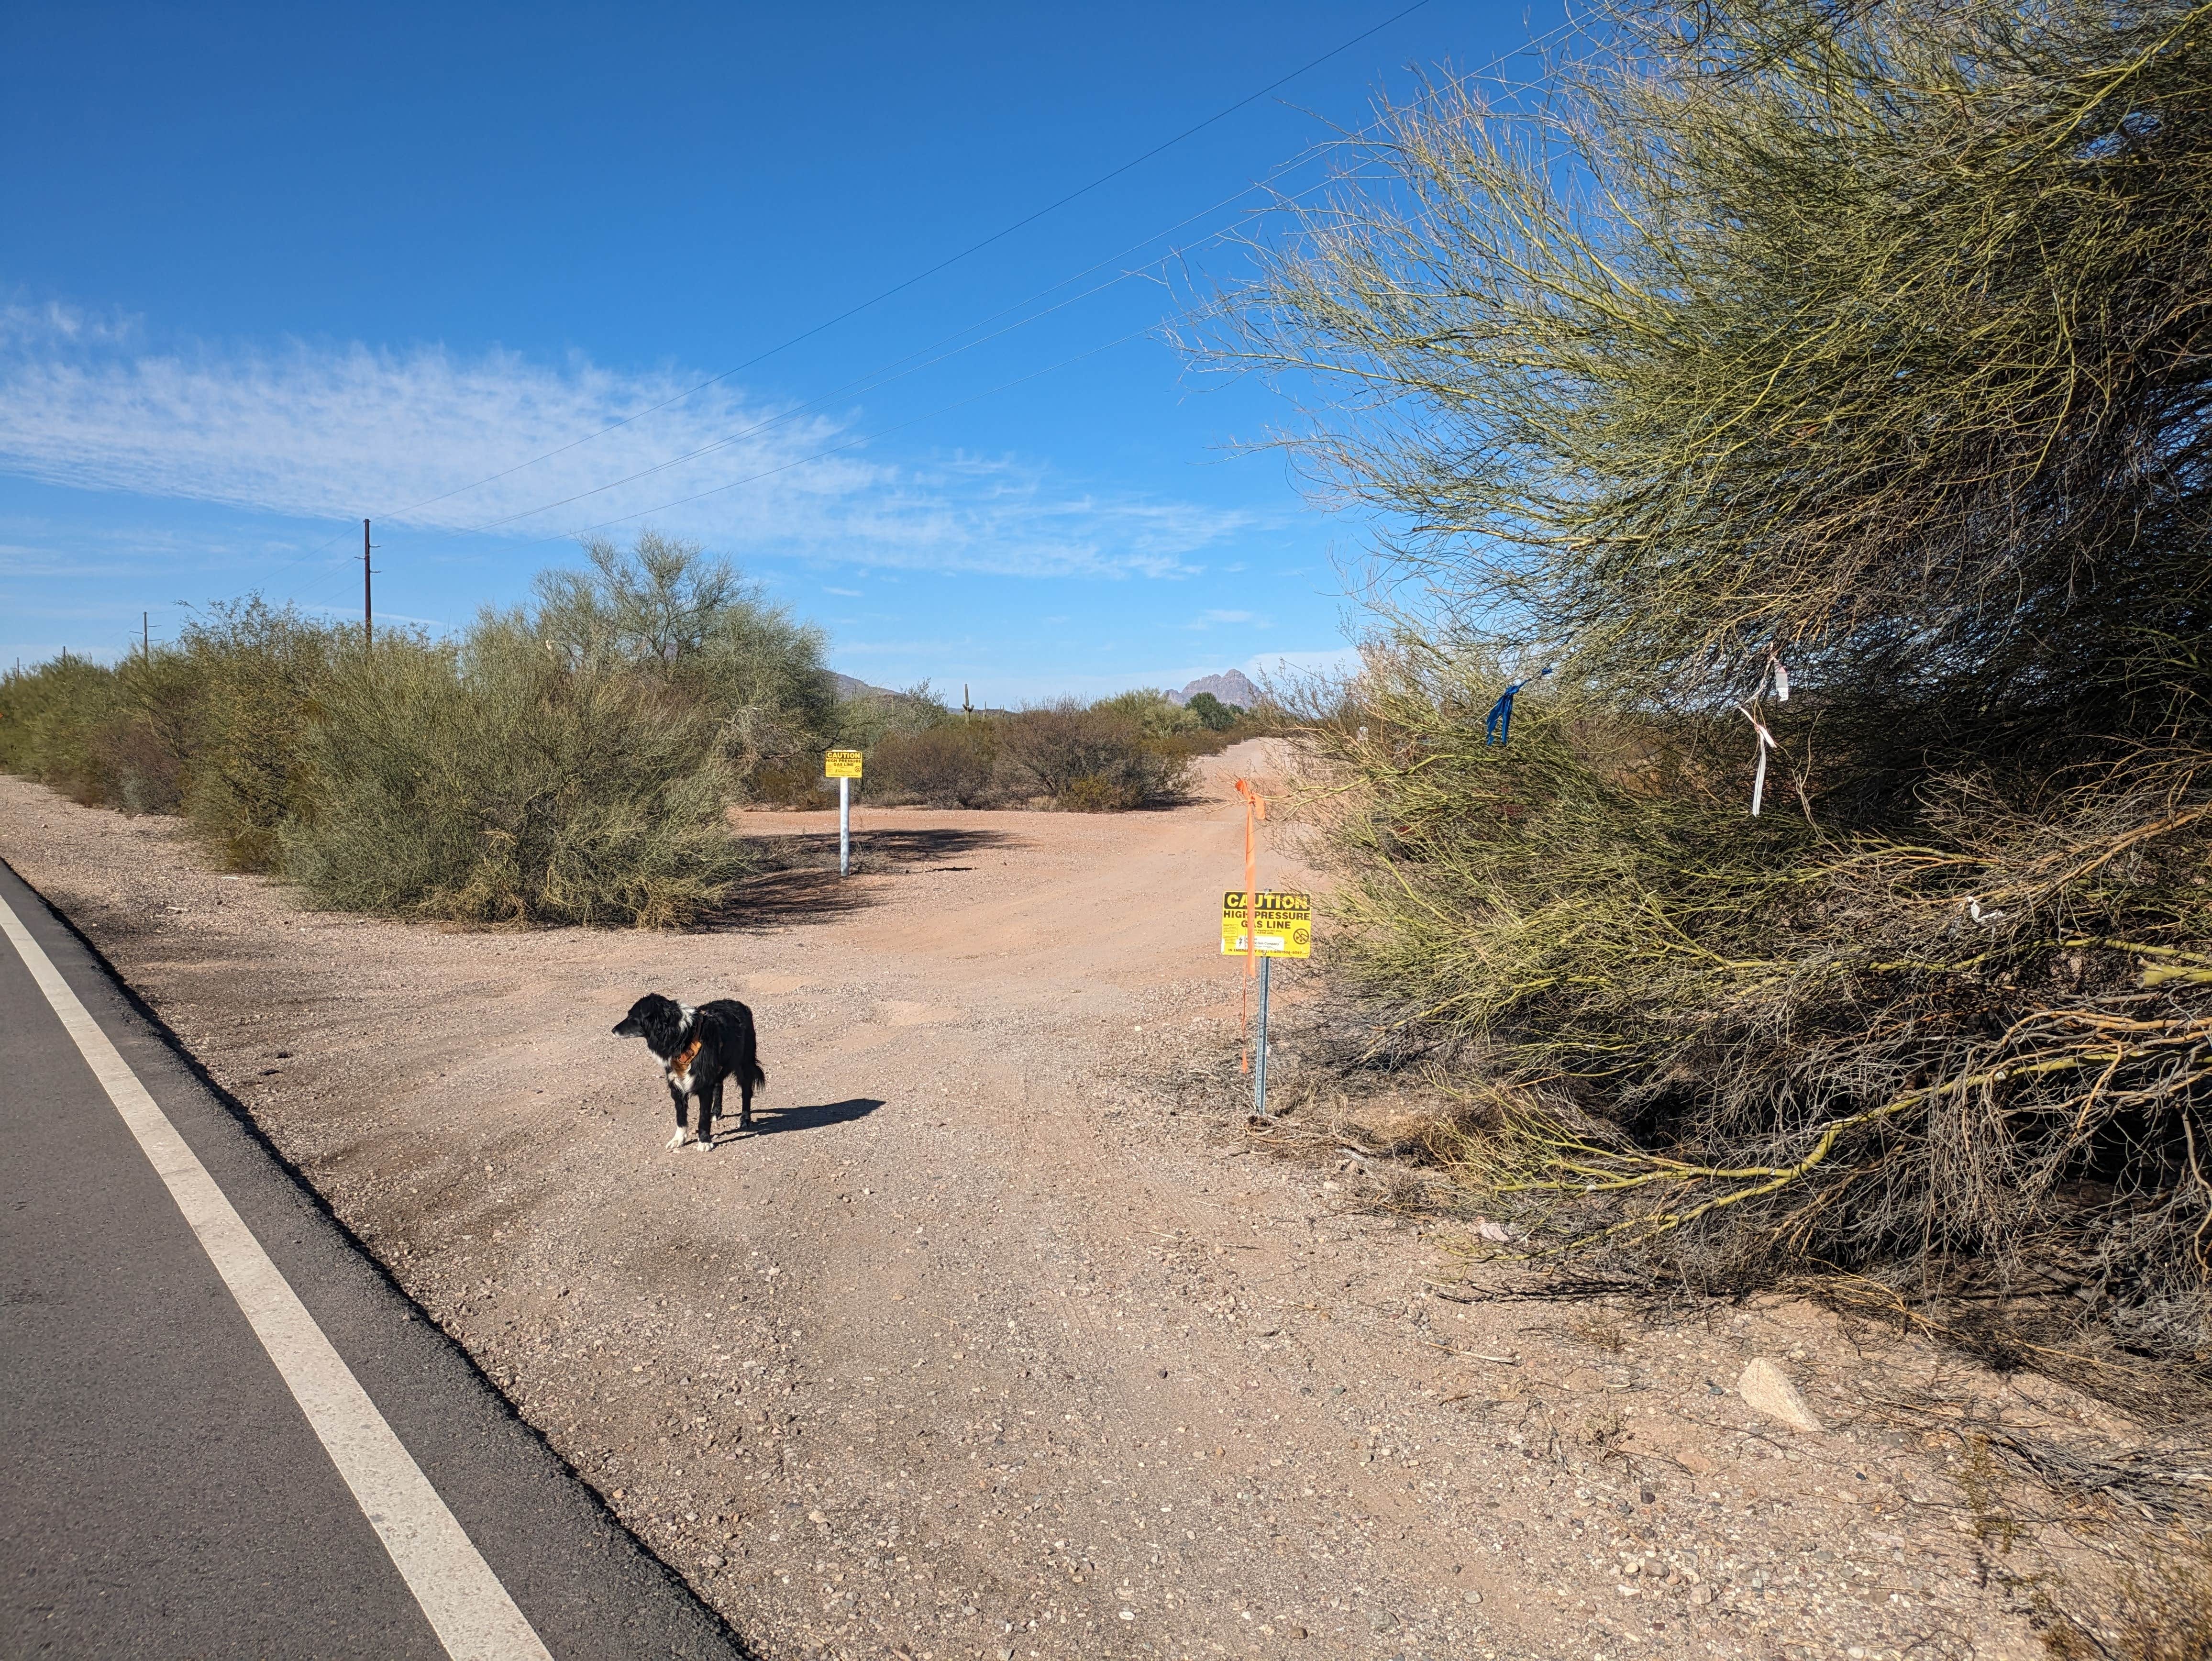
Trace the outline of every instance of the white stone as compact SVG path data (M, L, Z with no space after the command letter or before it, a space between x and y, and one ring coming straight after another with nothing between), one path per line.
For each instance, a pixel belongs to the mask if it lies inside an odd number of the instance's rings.
M1738 1392L1746 1403L1759 1412L1800 1431L1818 1434L1824 1427L1788 1374L1774 1361L1761 1356L1748 1362L1738 1380Z

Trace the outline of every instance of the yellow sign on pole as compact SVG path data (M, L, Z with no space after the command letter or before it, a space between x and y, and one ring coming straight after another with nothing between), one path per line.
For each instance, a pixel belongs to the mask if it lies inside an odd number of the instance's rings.
M1254 920L1251 950L1257 956L1310 958L1312 934L1312 902L1309 893L1262 891L1253 896L1252 913ZM1246 896L1243 891L1229 891L1224 894L1222 914L1222 954L1243 956L1248 950L1245 934Z
M862 776L863 753L856 750L831 750L825 753L824 776L833 778L859 778Z

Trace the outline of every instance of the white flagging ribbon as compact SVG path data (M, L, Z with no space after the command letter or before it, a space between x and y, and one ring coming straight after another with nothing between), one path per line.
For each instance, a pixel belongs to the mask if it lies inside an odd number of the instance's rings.
M1787 703L1790 696L1790 680L1786 664L1777 655L1771 658L1771 679L1773 691L1778 702Z
M1760 816L1768 752L1778 746L1767 727L1746 707L1739 705L1739 710L1753 726L1758 737L1759 745L1750 812L1753 817Z

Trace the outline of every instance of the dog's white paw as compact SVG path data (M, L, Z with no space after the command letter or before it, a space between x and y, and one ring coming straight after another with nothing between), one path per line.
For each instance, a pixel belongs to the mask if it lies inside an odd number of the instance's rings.
M669 1150L674 1150L682 1147L686 1139L687 1132L680 1127L665 1146Z
M699 1151L712 1151L714 1146L714 1142L711 1136L705 1136L699 1139L695 1145Z

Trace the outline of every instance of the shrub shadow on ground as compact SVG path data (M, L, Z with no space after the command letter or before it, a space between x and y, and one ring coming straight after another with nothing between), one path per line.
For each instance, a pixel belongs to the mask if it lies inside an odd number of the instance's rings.
M874 904L873 897L838 878L832 861L830 868L793 868L771 871L738 883L701 932L717 932L776 925L828 921Z
M868 826L854 833L851 843L855 873L897 874L927 867L1015 841L1012 832L994 829ZM785 831L748 830L747 835L773 844L774 853L788 872L825 867L834 873L838 845L835 830Z
M705 929L715 931L828 921L878 904L885 896L839 878L836 872L837 841L835 831L748 830L746 836L762 844L774 867L735 885ZM868 829L853 837L853 871L854 877L910 874L926 871L963 868L948 861L1016 840L1003 830L910 828Z

